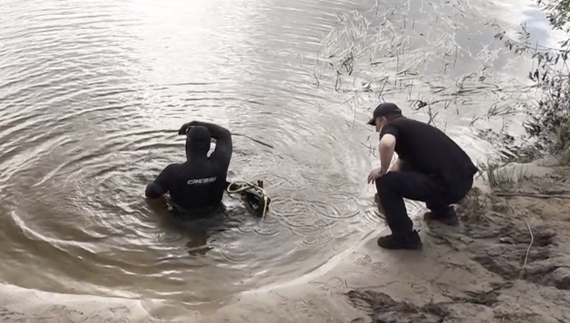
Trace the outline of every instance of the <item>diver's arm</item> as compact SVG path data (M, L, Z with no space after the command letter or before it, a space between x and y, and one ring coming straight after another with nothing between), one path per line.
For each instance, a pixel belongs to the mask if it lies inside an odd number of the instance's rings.
M150 199L155 199L160 198L164 194L169 191L170 187L170 175L172 171L173 165L168 165L157 177L157 178L148 184L145 190L145 196Z
M150 199L155 199L159 198L168 191L154 181L151 181L147 186L145 190L145 196Z
M192 121L181 126L178 133L182 135L186 134L191 127L196 126L202 126L207 128L213 138L217 140L223 140L229 138L231 141L231 134L228 130L221 126L212 123L197 121Z
M233 145L232 136L230 132L225 128L215 124L211 123L196 121L192 121L182 126L179 131L179 134L185 134L191 126L202 126L207 128L213 138L216 139L216 147L214 151L210 156L210 160L221 165L227 172L233 151Z
M216 143L216 147L214 151L210 156L210 160L215 163L221 166L221 171L227 172L231 159L233 151L233 143L232 138L230 132L224 129L227 133L222 136L218 137Z

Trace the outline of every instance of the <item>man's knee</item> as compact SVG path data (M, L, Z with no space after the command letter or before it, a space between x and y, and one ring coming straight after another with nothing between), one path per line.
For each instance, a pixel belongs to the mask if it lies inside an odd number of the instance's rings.
M396 172L388 172L388 173L376 179L375 184L376 185L376 189L379 195L383 195L393 190L392 186L397 176Z
M449 191L449 204L452 204L457 203L462 200L468 195L471 190L473 186L473 181L472 177L467 179L459 182L453 185L449 185L452 187Z

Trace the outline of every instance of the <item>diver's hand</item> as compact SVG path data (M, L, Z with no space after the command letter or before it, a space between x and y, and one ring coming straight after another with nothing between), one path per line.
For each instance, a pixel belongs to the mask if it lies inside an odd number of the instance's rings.
M179 135L186 135L188 131L192 126L196 125L196 121L193 121L186 123L182 125L178 132Z

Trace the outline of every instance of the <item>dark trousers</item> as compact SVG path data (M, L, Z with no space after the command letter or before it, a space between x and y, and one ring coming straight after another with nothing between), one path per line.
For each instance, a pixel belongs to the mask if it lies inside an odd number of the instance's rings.
M445 183L439 179L419 172L407 170L389 172L376 180L376 186L380 203L384 211L387 223L393 234L404 234L412 231L413 224L407 213L404 202L404 198L412 200L425 202L428 209L434 214L441 214L446 212L451 204L459 202L467 195L473 184L473 176L465 176L458 178L452 183Z

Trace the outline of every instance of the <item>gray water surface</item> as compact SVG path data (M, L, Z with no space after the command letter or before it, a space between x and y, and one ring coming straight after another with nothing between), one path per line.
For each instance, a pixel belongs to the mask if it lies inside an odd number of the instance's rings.
M327 261L381 223L372 204L373 187L365 183L369 171L379 163L374 151L378 136L364 124L379 99L396 100L410 116L427 121L426 109L413 111L414 100L426 100L439 114L435 123L458 141L476 161L493 152L493 144L478 137L472 123L474 116L484 116L493 104L518 110L521 98L510 79L524 77L526 63L503 53L495 57L484 50L487 43L500 49L487 22L502 15L492 4L482 1L418 1L412 5L398 1L328 1L216 0L182 1L102 0L33 1L5 0L0 3L0 209L0 279L10 284L56 292L175 299L192 304L217 301L238 292L301 276ZM272 200L270 212L263 221L250 216L237 200L227 197L228 215L204 232L204 226L172 223L165 212L156 211L143 200L144 187L169 163L184 161L183 139L176 134L181 124L195 119L214 122L273 146L267 147L240 135L234 138L234 153L230 169L231 180L263 180ZM501 127L505 120L482 119L481 129ZM349 51L353 51L352 72L341 66ZM457 80L470 73L475 74L458 91ZM422 204L410 203L410 214L419 212Z

